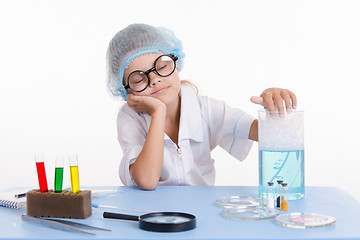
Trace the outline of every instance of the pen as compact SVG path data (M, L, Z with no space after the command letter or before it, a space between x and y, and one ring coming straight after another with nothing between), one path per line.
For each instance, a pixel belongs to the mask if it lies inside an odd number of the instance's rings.
M26 196L26 193L20 193L22 194L17 194L13 197L17 198L21 198Z
M115 206L103 205L93 203L92 206L92 207L97 208L111 208L123 210L137 211L144 212L157 212L159 211L150 210L140 209L128 208L124 208Z

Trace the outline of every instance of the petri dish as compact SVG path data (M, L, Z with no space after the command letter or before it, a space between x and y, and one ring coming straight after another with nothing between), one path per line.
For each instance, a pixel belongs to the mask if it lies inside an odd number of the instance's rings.
M275 217L278 216L278 215L280 211L277 209L255 206L256 207L242 208L235 208L237 207L231 208L227 208L222 211L222 213L225 217L236 220L261 220L270 219Z
M282 214L276 217L276 222L281 225L286 227L293 228L298 228L303 229L312 228L327 227L332 225L336 222L336 218L334 217L321 214L313 213L304 213L296 212L294 213Z
M240 208L245 208L258 206L260 205L258 196L232 196L230 197L224 197L216 200L216 205L220 207L227 208L231 208L235 207Z

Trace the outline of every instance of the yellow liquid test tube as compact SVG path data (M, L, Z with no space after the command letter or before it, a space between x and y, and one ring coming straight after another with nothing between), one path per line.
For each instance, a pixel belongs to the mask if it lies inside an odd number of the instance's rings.
M71 192L76 193L80 192L79 181L78 164L77 154L74 154L69 156L70 173L71 181Z

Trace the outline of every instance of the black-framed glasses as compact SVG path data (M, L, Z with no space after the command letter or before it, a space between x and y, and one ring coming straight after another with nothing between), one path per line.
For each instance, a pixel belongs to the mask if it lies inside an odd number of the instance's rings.
M145 90L150 84L149 73L154 72L158 75L162 77L166 77L169 76L175 71L176 67L176 62L178 59L178 57L173 55L161 55L155 60L154 65L153 67L145 72L138 70L134 71L128 76L127 83L124 87L127 91L129 87L130 89L135 92L141 92Z

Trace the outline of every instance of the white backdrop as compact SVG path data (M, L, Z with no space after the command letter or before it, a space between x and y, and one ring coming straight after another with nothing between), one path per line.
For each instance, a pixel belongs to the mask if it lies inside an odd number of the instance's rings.
M259 95L266 88L276 86L290 89L296 93L298 98L298 107L305 110L305 177L306 185L331 186L341 187L360 200L360 166L358 154L359 116L357 110L360 57L360 1L228 1L224 0L138 1L73 1L22 1L0 1L0 161L0 189L21 186L38 186L33 154L39 152L45 153L48 182L51 188L53 183L54 156L58 154L79 153L80 185L119 185L118 168L122 153L117 141L115 120L119 106L124 103L109 98L105 85L105 55L108 43L116 32L130 24L139 22L171 28L183 42L186 55L185 68L179 77L193 81L200 86L200 93L224 100L230 105L241 108L255 116L259 107L249 102L251 95ZM258 162L257 143L255 143L246 161L241 164L220 148L213 152L217 170L216 185L258 185ZM69 185L68 171L65 171L65 185Z

